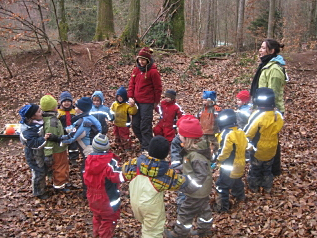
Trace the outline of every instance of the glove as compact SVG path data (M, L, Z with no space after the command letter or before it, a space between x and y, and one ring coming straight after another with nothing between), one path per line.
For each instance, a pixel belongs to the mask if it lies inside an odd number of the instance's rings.
M213 169L213 170L217 168L217 162L216 162L212 164L211 165L211 169Z
M48 156L44 158L44 162L45 164L48 168L52 167L53 161L53 156L51 155L52 156Z
M54 134L51 134L47 140L50 141L57 142L55 143L60 143L61 139L61 137Z

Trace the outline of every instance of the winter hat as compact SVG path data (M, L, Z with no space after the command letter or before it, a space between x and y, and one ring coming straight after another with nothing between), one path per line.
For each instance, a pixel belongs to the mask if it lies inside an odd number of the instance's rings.
M128 101L127 92L126 90L122 85L117 91L116 95L118 96L119 95L123 98L123 102L127 102Z
M218 114L217 121L220 130L221 130L225 127L229 127L236 126L237 124L237 120L236 113L231 109L225 109Z
M66 100L68 100L72 102L73 102L73 98L71 94L67 91L65 91L61 93L60 96L59 100L60 102L61 103Z
M181 121L179 124L179 134L185 137L192 138L198 138L202 137L203 133L201 125L198 119L190 117L182 120Z
M148 149L148 152L149 156L162 160L166 158L169 152L170 148L169 141L168 143L167 139L162 136L158 135L158 136L153 137L150 142Z
M246 90L242 90L244 91L241 91L238 93L236 97L242 101L243 104L244 102L244 104L249 102L250 100L250 93Z
M179 127L180 122L185 119L192 118L192 119L196 119L196 117L192 115L188 114L187 114L185 115L184 115L179 119L178 120L176 123L176 126Z
M39 107L38 105L34 104L28 104L24 106L19 110L19 115L21 116L21 120L20 123L24 123L25 121L25 119L29 119L30 118L38 111Z
M173 100L177 99L176 98L176 92L173 90L166 90L165 95L165 97L168 97L172 99Z
M145 47L141 49L138 54L137 59L140 58L142 58L148 60L148 62L151 62L151 54L153 53L153 49L152 49L148 47Z
M87 97L83 97L77 101L75 105L82 111L85 112L89 112L91 109L93 104L93 100L92 102L91 98Z
M101 153L102 153L110 149L110 144L107 136L103 134L99 133L93 138L92 145L94 152Z
M58 103L57 102L54 97L53 97L50 95L47 95L43 96L40 100L40 106L43 111L54 111L54 110L57 106Z
M215 91L203 91L203 92L202 98L204 99L208 99L209 97L212 101L216 101L217 97L217 95Z

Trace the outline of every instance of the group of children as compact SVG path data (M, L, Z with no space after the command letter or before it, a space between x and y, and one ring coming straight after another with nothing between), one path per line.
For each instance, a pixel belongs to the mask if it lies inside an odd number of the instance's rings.
M119 183L129 180L130 201L134 215L142 224L142 237L162 237L163 233L167 237L184 237L189 234L202 236L209 235L212 222L212 209L209 204L209 196L213 187L212 173L216 163L220 170L216 185L217 196L214 210L220 212L230 210L229 191L239 202L245 199L243 178L247 153L250 157L250 167L247 177L249 189L253 192L259 192L260 187L269 194L274 180L271 169L278 142L278 134L283 126L283 115L275 110L275 96L273 90L268 88L259 88L253 101L254 111L249 104L250 98L248 91L240 91L237 96L238 110L223 109L216 105L216 91L203 91L203 108L194 116L185 114L176 102L176 92L172 90L165 91L165 98L155 110L162 116L153 130L154 136L150 142L147 151L136 158L124 163L121 169L118 165L119 158L111 152L110 143L107 136L108 128L107 121L113 121L115 141L125 150L131 149L129 124L132 116L136 114L138 109L135 103L128 101L127 92L124 87L120 87L116 94L116 100L109 108L103 105L104 98L101 91L96 91L91 98L83 97L73 105L73 98L69 92L61 92L59 103L50 95L46 95L41 98L40 105L28 104L20 109L21 121L21 140L25 148L26 160L32 171L33 194L42 200L50 197L46 190L46 176L52 177L54 190L67 192L69 181L69 166L68 155L71 164L76 164L78 157L78 150L82 154L83 160L82 166L83 194L88 200L90 208L93 213L93 236L112 237L117 222L120 216L120 202ZM165 219L164 190L179 190L181 199L177 212L177 223L172 231L164 229ZM194 217L197 217L197 230L191 229ZM171 161L165 160L171 152Z

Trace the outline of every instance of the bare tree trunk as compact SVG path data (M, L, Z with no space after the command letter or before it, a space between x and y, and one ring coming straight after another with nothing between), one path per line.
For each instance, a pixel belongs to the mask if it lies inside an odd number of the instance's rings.
M41 3L40 0L38 0L37 3L38 8L40 15L42 25L42 29L45 34L46 35L47 35L46 32L45 23L42 11ZM51 52L51 45L48 38L45 38L47 46L47 51L50 52Z
M59 26L61 34L61 38L63 41L67 41L68 39L68 26L66 18L65 7L65 0L59 0L60 17L61 21L60 19Z
M8 72L10 76L10 78L13 78L13 75L5 60L1 50L0 48L0 56Z
M268 29L267 38L273 38L274 36L274 24L275 8L275 0L270 0L269 16L268 23Z
M97 21L96 32L94 38L94 39L98 41L102 41L106 39L108 40L112 38L113 37L115 33L114 26L114 20L112 4L112 0L99 0L98 5L98 12Z
M42 46L41 42L37 33L38 32L34 32L35 36L36 36L36 40L41 50L42 55L44 58L49 70L51 78L52 76L53 78L53 73L49 64L49 62L45 54L45 52ZM33 24L33 19L32 21L31 15L29 11L29 9L25 1L26 0L23 0L23 3L29 18L30 18L31 23ZM41 7L38 6L38 9L41 11ZM41 13L39 14L43 15Z
M184 51L183 42L185 30L185 26L184 7L184 0L173 0L170 2L171 10L171 32L174 45L177 51L183 52ZM171 5L176 4L173 6Z
M242 51L243 49L243 30L244 16L245 4L245 0L240 0L239 5L239 15L238 20L237 37L237 51Z
M126 46L135 48L138 43L139 40L138 35L139 28L140 12L140 0L131 0L130 4L129 11L128 21L124 31L123 32L120 38L121 38L121 42Z
M317 33L316 30L317 32L316 10L317 0L312 0L312 5L310 19L310 38L311 40L315 40L316 38Z
M212 22L213 20L213 15L214 17L212 10L212 4L213 0L209 0L207 4L207 22L206 31L205 44L204 48L207 50L212 49L214 44L213 39L214 38L213 35L214 31Z
M62 55L64 67L67 78L67 81L70 82L70 75L68 70L67 65L64 49L63 44L63 42L61 38L61 34L58 21L56 8L54 0L51 0L52 2L54 13L56 21L56 24L58 29L59 37L61 48Z

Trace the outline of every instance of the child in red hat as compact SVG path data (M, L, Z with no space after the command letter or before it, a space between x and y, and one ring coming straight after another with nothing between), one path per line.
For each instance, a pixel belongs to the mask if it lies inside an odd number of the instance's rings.
M250 95L249 91L245 90L243 90L238 93L236 97L237 107L238 105L236 113L237 115L237 124L239 128L243 129L244 127L247 123L252 111L251 106L249 103L251 98Z
M180 206L177 217L177 222L173 230L174 231L165 230L164 233L166 238L187 237L190 231L191 235L207 236L211 233L210 229L212 225L212 214L209 202L209 195L212 189L213 179L212 180L211 159L211 153L209 145L207 141L202 139L203 133L201 125L198 119L191 117L186 117L188 118L181 119L179 123L179 136L184 145L182 153L184 161L183 166L183 174L188 176L190 179L190 185L192 185L192 191L187 193L184 200ZM191 230L192 224L195 217L197 217L197 230L195 231Z

